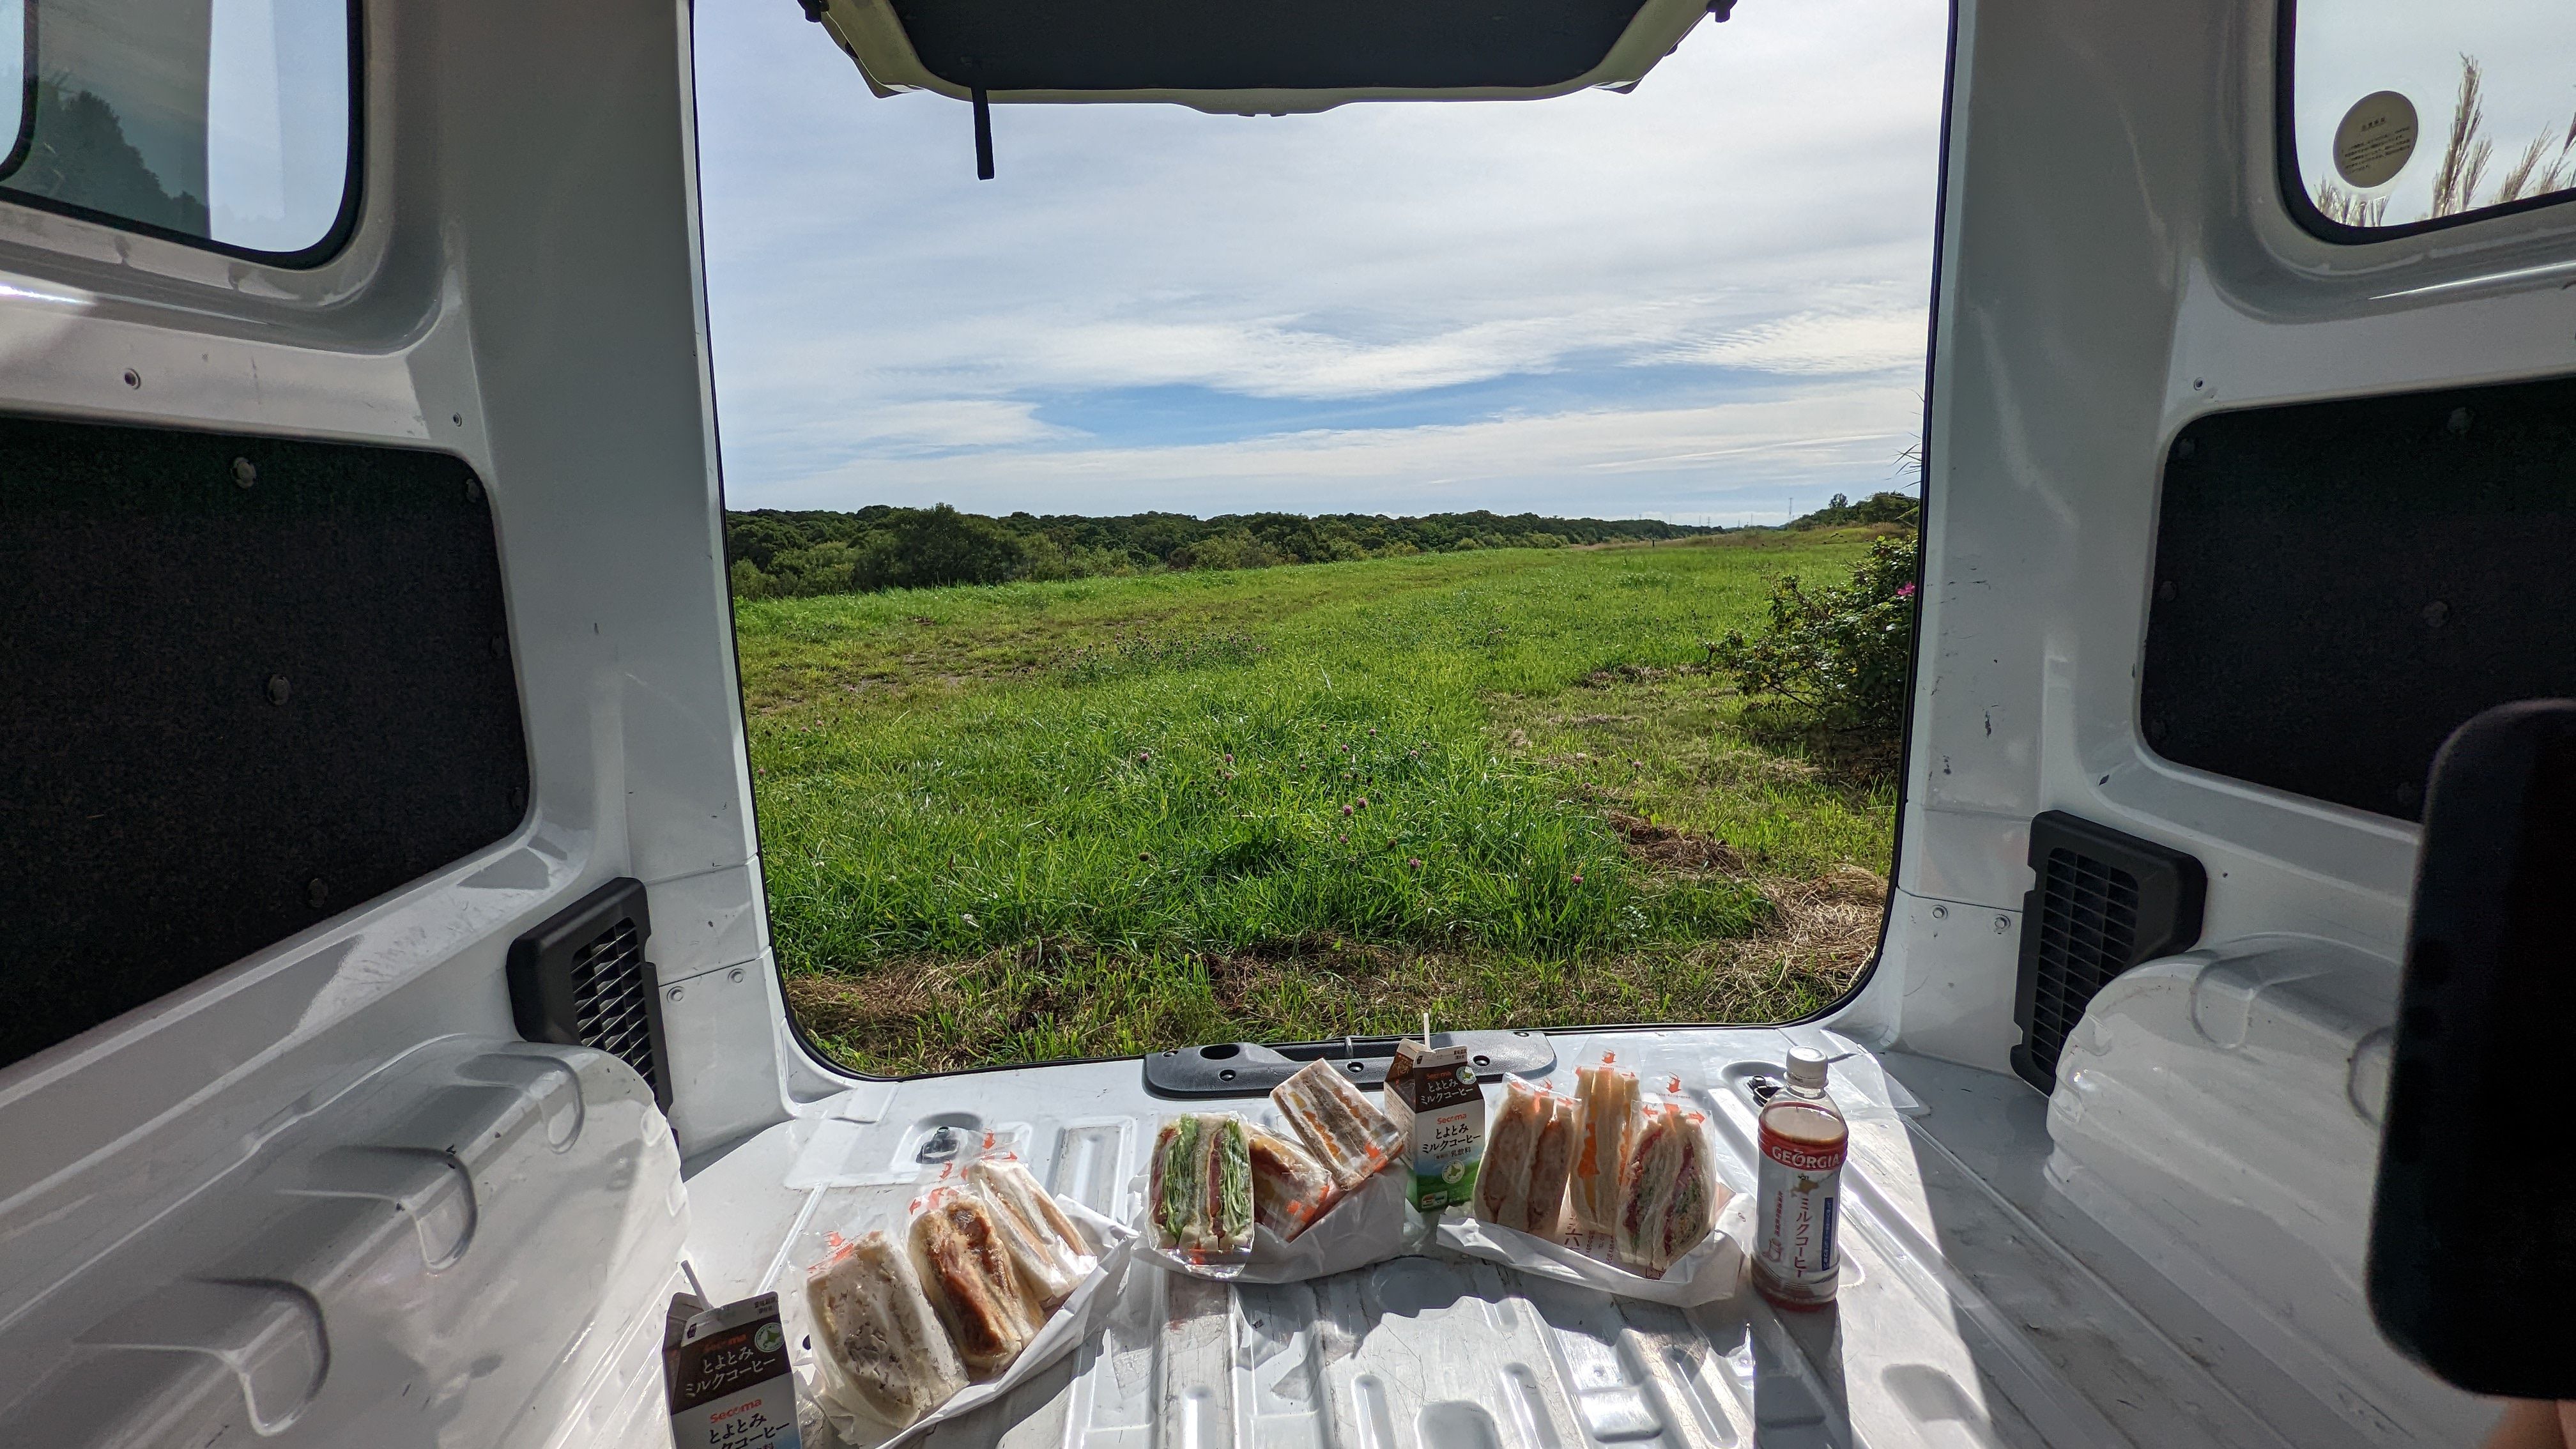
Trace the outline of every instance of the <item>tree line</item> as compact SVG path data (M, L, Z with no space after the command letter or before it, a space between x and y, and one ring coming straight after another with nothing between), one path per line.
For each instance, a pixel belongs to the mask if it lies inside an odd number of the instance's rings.
M1017 513L994 519L941 504L928 510L877 505L851 512L758 510L726 514L728 557L736 597L763 598L1200 569L1237 569L1508 547L1541 547L1677 539L1726 531L1649 519L1610 520L1467 512L1397 518L1380 515L1260 513L1201 518L1166 512L1103 517Z

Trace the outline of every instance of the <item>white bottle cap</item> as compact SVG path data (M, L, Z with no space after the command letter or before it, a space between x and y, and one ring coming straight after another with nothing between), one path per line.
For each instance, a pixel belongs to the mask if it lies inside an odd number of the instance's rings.
M1812 1090L1822 1089L1828 1081L1828 1060L1821 1051L1810 1047L1794 1047L1788 1053L1786 1077L1791 1086Z

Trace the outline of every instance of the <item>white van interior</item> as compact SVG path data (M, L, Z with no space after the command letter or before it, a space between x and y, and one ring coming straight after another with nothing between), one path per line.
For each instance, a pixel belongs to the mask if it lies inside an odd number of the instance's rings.
M13 696L0 714L0 922L0 1442L55 1446L664 1444L663 1307L683 1288L719 1302L792 1285L827 1230L982 1133L1010 1141L1052 1191L1114 1216L1164 1112L1256 1093L1318 1056L1380 1081L1392 1042L1244 1045L896 1080L854 1078L799 1039L772 959L730 616L699 238L688 5L287 0L11 0L19 125L0 185L0 614ZM1893 893L1864 984L1814 1021L1477 1036L1493 1070L1562 1080L1603 1049L1680 1083L1715 1123L1730 1183L1752 1182L1754 1079L1819 1046L1852 1129L1847 1263L1836 1310L1779 1313L1748 1293L1691 1309L1621 1300L1434 1250L1310 1283L1258 1287L1131 1272L1103 1328L1004 1400L938 1429L938 1442L1101 1449L1713 1449L1733 1445L2447 1445L2479 1442L2499 1410L2406 1360L2371 1320L2363 1269L2427 767L2452 729L2492 704L2576 692L2564 646L2576 521L2576 214L2548 186L2406 222L2329 195L2300 123L2293 2L1954 0L1928 387L1923 581ZM863 90L931 89L971 106L1127 100L1260 113L1386 100L1519 100L1638 80L1710 13L1703 0L1513 1L1518 41L1481 50L1406 7L1287 5L1262 27L1192 29L1170 8L804 0Z

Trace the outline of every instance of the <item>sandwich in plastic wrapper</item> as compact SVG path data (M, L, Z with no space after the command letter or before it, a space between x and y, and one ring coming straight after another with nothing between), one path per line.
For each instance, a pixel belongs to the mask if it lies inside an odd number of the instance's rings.
M1087 1240L1092 1267L994 1378L970 1384L907 1425L890 1423L817 1348L814 1314L803 1292L779 1295L800 1399L814 1411L804 1419L807 1449L889 1449L918 1437L927 1429L993 1401L1038 1374L1085 1339L1113 1308L1135 1239L1135 1231L1068 1198L1054 1198L1053 1205ZM960 1190L954 1185L942 1185L931 1193Z
M1136 1241L1135 1256L1167 1271L1198 1278L1254 1284L1277 1284L1304 1281L1370 1265L1417 1251L1429 1239L1428 1227L1410 1204L1406 1176L1393 1165L1370 1176L1357 1189L1338 1195L1330 1206L1292 1239L1283 1239L1268 1226L1257 1223L1248 1255L1213 1261L1202 1255L1167 1251L1157 1246L1150 1230ZM1130 1185L1131 1206L1142 1222L1150 1204L1150 1180L1141 1173Z
M1585 1228L1580 1213L1563 1210L1578 1194L1564 1164L1535 1149L1550 1122L1568 1138L1580 1133L1579 1106L1516 1081L1509 1085L1503 1124L1527 1118L1530 1147L1517 1153L1520 1174L1540 1180L1537 1190L1553 1199L1536 1213L1523 1205L1530 1188L1508 1188L1502 1178L1512 1165L1488 1163L1474 1213L1445 1214L1439 1232L1444 1246L1525 1271L1635 1299L1688 1307L1730 1296L1740 1288L1751 1225L1749 1200L1717 1177L1715 1148L1704 1113L1679 1095L1677 1080L1670 1095L1645 1097L1633 1108L1634 1118L1616 1168L1613 1218L1608 1233ZM1555 1232L1526 1231L1507 1224L1555 1222ZM1501 1202L1503 1211L1488 1210L1488 1196Z

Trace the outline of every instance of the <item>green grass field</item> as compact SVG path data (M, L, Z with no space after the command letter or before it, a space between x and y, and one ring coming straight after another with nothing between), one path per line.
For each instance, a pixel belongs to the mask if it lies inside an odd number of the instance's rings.
M1135 1053L1194 1042L1389 1033L1433 1013L1437 1027L1776 1019L1813 1010L1838 995L1875 940L1894 794L1753 742L1700 642L1756 619L1773 575L1840 576L1866 547L1859 537L1736 535L1683 545L1445 554L1342 564L744 602L737 617L771 917L793 1004L816 1039L860 1069L894 1073L1065 1056Z

